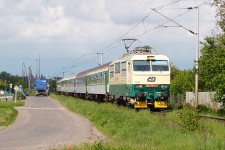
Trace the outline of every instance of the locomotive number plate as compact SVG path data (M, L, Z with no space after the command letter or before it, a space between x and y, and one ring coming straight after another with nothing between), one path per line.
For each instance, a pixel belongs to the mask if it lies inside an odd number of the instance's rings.
M154 107L157 108L167 108L167 102L160 101L156 101L155 103L154 101Z
M146 84L146 87L151 88L157 88L158 86L158 84Z

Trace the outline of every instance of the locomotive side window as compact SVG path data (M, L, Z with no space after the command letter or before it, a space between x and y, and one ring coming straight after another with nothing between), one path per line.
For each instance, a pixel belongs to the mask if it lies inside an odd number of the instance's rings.
M152 71L169 71L168 62L169 61L163 60L153 60L155 61L151 61L152 65Z
M113 78L114 76L114 65L110 66L109 70L110 72L110 78Z
M122 67L121 72L122 70L122 76L125 77L126 77L126 62L122 62Z
M118 63L116 63L115 66L115 73L120 73L120 62Z
M136 71L150 71L150 62L147 60L134 60L133 63L133 70Z

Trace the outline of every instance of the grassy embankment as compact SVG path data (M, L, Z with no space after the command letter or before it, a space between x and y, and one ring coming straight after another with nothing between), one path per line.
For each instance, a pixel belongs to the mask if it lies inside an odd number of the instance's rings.
M78 113L87 118L102 132L110 138L110 142L97 142L93 144L86 144L78 146L72 146L71 149L77 149L84 150L88 149L93 150L113 150L117 149L124 150L132 150L141 149L145 150L158 149L168 150L175 149L185 149L191 150L196 149L225 149L225 129L224 125L211 120L199 120L196 116L195 112L188 109L186 109L179 111L174 111L165 115L157 115L152 113L148 110L142 110L137 113L134 109L130 109L126 107L121 107L108 103L99 103L81 100L70 97L54 95L50 95L55 99L56 99L71 111ZM61 149L67 149L66 145L64 148L58 148Z
M17 103L13 102L0 102L0 126L7 126L14 122L14 120L15 120L18 113L19 112L12 107L16 106L20 106L24 105L24 102L22 101L18 101Z

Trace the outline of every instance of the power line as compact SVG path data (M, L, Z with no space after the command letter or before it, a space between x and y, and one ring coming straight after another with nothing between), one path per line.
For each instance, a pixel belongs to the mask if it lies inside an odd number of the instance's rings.
M170 26L163 26L166 24L170 22L173 22L179 26L172 26L175 27L181 27L193 34L197 34L196 33L189 29L174 21L176 19L184 15L185 14L186 14L191 11L195 8L200 7L205 4L209 2L210 0L207 1L201 4L194 7L190 7L186 8L187 11L181 14L180 14L177 16L171 19L169 18L162 14L164 16L166 17L164 18L166 18L170 21L168 21L153 28L145 31L145 32L138 35L133 38L137 38L146 34L149 32L154 30L158 28L165 27L172 27Z
M124 37L133 30L141 23L144 23L144 20L149 16L152 11L151 9L142 19L131 28L124 34L119 38L112 43L102 49L102 51L98 51L97 54L98 52L101 53L99 52L104 53L102 52L107 50L106 49L110 48L108 47L113 47L110 49L115 49L113 48L118 47ZM172 5L179 2L180 1L182 0L179 0L172 2L162 6L154 8L157 9L161 9L166 7L170 5ZM78 58L79 59L75 62L78 63L83 56L87 54L83 54ZM117 44L115 43L119 43L115 46L113 46L113 45Z
M161 24L159 24L159 25L154 27L154 28L147 30L143 33L142 33L134 37L137 38L144 35L145 34L146 34L151 31L155 30L155 29L163 27L170 27L168 26L163 26L166 24L172 21L169 21L165 22ZM177 16L171 19L174 20L186 14L191 11L193 10L187 10L187 11L181 14L180 14Z
M196 33L189 29L178 23L174 21L176 19L171 19L163 14L159 12L155 9L151 9L154 11L159 14L165 18L169 20L169 22L172 22L176 24L176 26L177 24L179 28L180 27L188 31L193 34L197 34ZM195 8L198 8L203 5L209 2L210 0L207 1L199 5L194 7L189 7L185 9L190 10L191 10Z
M147 15L146 15L137 23L130 29L118 39L109 45L105 47L104 47L102 51L107 51L105 50L117 43L118 45L113 47L110 49L113 49L119 45L122 41L122 37L123 38L129 33L133 30L141 23L143 23L143 25L145 28L146 29L145 25L144 24L144 20L149 16L152 11L155 11L159 9L166 9L165 7L179 2L183 0L179 0L174 2L155 8L151 8L151 11L148 12ZM191 30L189 29L174 21L174 20L183 15L187 13L192 10L189 8L194 8L194 7L191 7L187 8L176 8L178 9L187 9L189 10L185 12L166 22L153 28L154 29L146 30L145 32L134 37L131 38L136 38L141 36L157 28L161 27L166 24L170 22L173 22L178 25L178 26L183 28L193 34L196 34ZM197 7L199 7L209 2L211 0L209 0L195 7ZM160 15L164 15L162 14L157 11ZM170 26L166 26L164 27L168 27ZM171 8L174 9L175 9L175 8ZM169 9L168 7L167 9ZM168 19L170 19L169 17ZM176 25L175 27L177 27Z
M136 28L137 28L142 22L145 29L145 32L131 38L136 38L144 35L153 30L158 29L156 28L167 27L173 27L171 26L165 26L167 23L172 22L178 26L173 26L175 27L179 27L183 28L193 34L195 34L196 33L191 30L178 23L175 21L174 20L193 10L193 8L199 7L209 2L211 0L206 1L203 3L199 5L194 7L182 8L166 8L167 6L172 5L181 1L183 0L178 0L173 2L172 2L168 4L158 7L154 8L151 8L149 12L139 21L133 26L125 33L119 38L110 44L105 47L100 51L98 51L95 53L86 54L82 54L77 60L75 63L76 65L81 59L81 58L85 56L86 55L93 55L101 52L102 53L113 49L117 47L122 43L122 39L132 31ZM145 21L149 16L152 12L155 12L164 17L168 20L167 22L160 24L151 29L147 29L145 26ZM188 11L184 11L186 12L180 14L173 18L172 19L159 12L160 9L185 9Z
M116 43L121 42L121 41L124 37L126 35L139 25L139 24L143 22L148 15L149 17L149 15L152 11L151 9L143 18L130 29L118 39L112 43L102 49L103 51L108 48L115 44ZM179 2L180 1L182 0L178 0L173 2L172 2L168 4L155 8L156 9L161 9L168 6Z
M167 19L171 22L175 23L175 24L179 26L177 27L180 27L188 31L193 34L195 34L193 31L187 28L176 22L172 19L171 19L168 17L159 12L154 9L151 9L154 11Z

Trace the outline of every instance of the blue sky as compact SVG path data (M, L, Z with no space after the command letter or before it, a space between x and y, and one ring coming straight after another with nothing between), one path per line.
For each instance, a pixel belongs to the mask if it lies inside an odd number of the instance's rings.
M75 73L97 66L101 62L99 53L103 53L103 62L105 63L120 57L125 53L124 44L121 40L123 38L137 38L138 40L132 45L131 49L137 46L149 45L154 48L153 53L162 54L167 55L175 66L181 69L189 69L193 67L194 63L196 47L196 36L186 30L167 20L166 18L153 11L152 8L157 8L157 11L170 18L177 18L173 20L188 29L196 32L196 23L197 17L195 9L187 12L187 7L195 7L207 1L203 0L109 0L32 0L0 0L0 71L5 71L15 75L21 75L24 62L27 72L30 66L34 76L38 70L38 60L40 54L40 67L41 73L47 77L67 75ZM200 23L199 25L200 41L203 41L204 37L212 35L212 33L217 32L215 13L215 9L207 3L200 6L199 13Z

